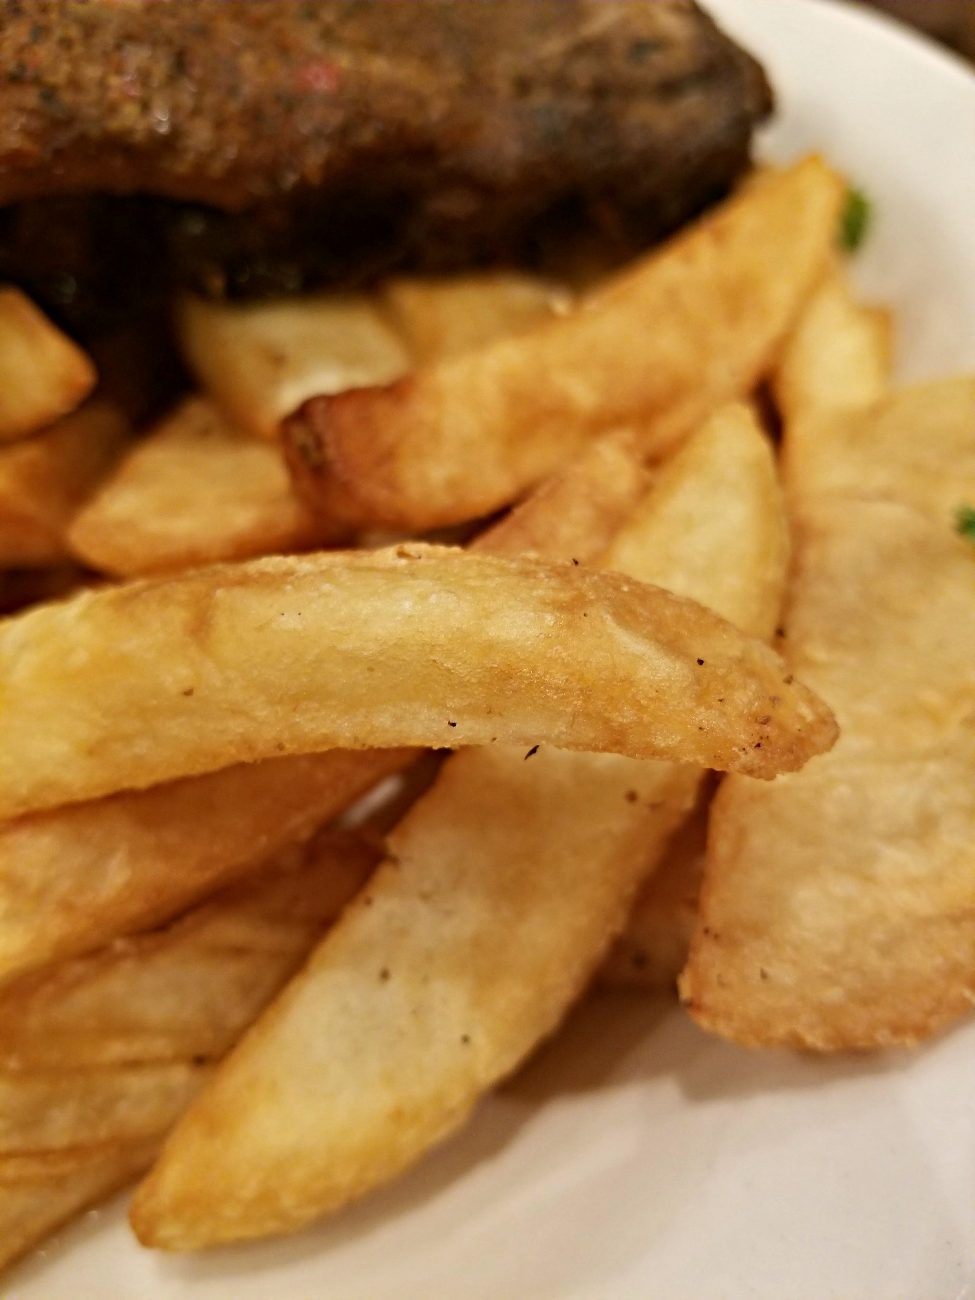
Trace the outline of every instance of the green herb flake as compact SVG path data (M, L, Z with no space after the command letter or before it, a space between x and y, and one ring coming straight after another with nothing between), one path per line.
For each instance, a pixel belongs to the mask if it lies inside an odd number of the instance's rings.
M840 224L839 240L842 248L851 254L861 247L869 231L873 214L871 202L862 191L851 186L847 191L846 198Z
M955 524L958 533L967 540L975 544L975 507L968 505L963 505L957 510Z

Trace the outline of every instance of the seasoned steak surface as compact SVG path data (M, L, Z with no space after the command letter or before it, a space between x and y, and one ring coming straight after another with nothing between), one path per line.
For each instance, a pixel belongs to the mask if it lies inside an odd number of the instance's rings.
M254 260L256 244L276 255L295 232L330 243L333 261L444 266L516 254L557 216L593 217L648 239L671 228L727 188L746 163L752 129L769 112L771 97L763 72L689 0L4 0L0 45L0 204L75 193L148 194L257 216L245 229L209 215L184 224L174 239L189 262Z

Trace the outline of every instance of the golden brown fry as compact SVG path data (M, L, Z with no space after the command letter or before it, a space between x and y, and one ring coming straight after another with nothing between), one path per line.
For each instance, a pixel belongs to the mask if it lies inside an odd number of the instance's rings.
M526 331L567 308L572 295L552 283L525 274L513 272L488 272L431 279L402 277L386 283L381 296L401 336L405 339L414 365L438 361Z
M370 297L324 294L246 304L218 302L187 296L178 304L176 319L177 334L184 357L205 390L232 422L258 436L276 438L280 420L312 395L389 382L403 374L409 365L407 352Z
M258 881L225 893L164 931L139 937L86 959L55 967L24 980L2 995L0 1099L0 1266L9 1262L74 1213L123 1185L149 1164L163 1134L175 1120L210 1067L281 986L370 872L377 855L353 836L321 836L301 859L276 863Z
M0 1157L0 1269L4 1268L77 1214L104 1199L136 1177L150 1165L160 1144L160 1138L129 1144L113 1144L62 1151Z
M92 567L117 576L136 576L271 553L306 550L336 537L320 517L316 519L296 497L278 446L247 436L227 422L206 399L189 398L133 448L77 515L67 537L73 554Z
M796 505L798 560L787 623L789 660L834 705L843 731L837 748L803 772L767 786L729 779L714 804L701 918L681 990L696 1020L735 1041L831 1050L917 1041L959 1014L975 1000L975 749L970 722L975 707L973 561L970 544L956 534L953 517L936 503L966 498L975 486L975 419L958 420L965 384L920 389L844 419L851 436L818 439L803 425L790 457L790 493ZM920 439L917 418L927 410Z
M844 188L841 179L813 158L789 170L757 177L721 208L624 273L574 312L527 334L425 368L391 386L313 399L284 426L289 461L306 497L328 517L421 531L482 516L518 497L601 429L637 421L646 429L646 452L658 454L673 446L720 404L748 393L768 367L786 331L824 267L833 244Z
M22 977L0 991L0 1068L6 1071L89 1071L94 1079L96 1068L213 1060L223 1054L289 977L366 878L378 854L356 835L329 831L305 847L278 854L262 863L259 873L218 894L168 926L115 943L88 956L62 962Z
M412 754L402 750L376 750L290 757L234 767L203 776L40 813L0 826L0 981L20 971L97 948L122 935L165 921L213 890L246 874L274 853L305 840L375 784L408 762Z
M842 267L837 263L809 299L789 337L774 372L772 386L776 403L785 421L790 424L790 438L795 436L795 423L828 410L867 407L884 397L890 386L893 344L891 316L883 309L865 306L856 300Z
M623 931L616 940L600 970L599 981L602 986L613 989L643 989L658 992L674 992L679 975L685 964L698 913L698 901L703 876L709 808L712 790L708 785L691 814L661 850L659 864L642 887Z
M975 503L975 377L960 377L908 388L867 411L828 410L797 422L786 444L783 468L796 513L803 511L805 501L836 495L853 498L903 501L940 523L953 524L959 506Z
M96 382L95 370L89 358L68 338L17 288L0 287L0 444L35 433L72 411L89 395Z
M414 545L377 552L269 558L91 593L8 620L0 627L0 816L10 816L279 754L392 745L536 744L672 759L765 776L794 768L833 743L836 726L819 701L786 673L776 655L698 605L621 576L576 567Z
M54 564L70 557L65 533L75 514L119 452L128 430L126 420L118 408L98 399L62 419L35 437L0 449L0 566L34 566Z
M552 1030L586 982L617 929L646 870L692 803L701 775L697 768L546 749L470 749L447 760L431 790L419 800L390 838L390 859L336 932L251 1035L179 1131L135 1204L134 1223L144 1242L178 1250L293 1228L394 1176L464 1119L476 1100ZM636 573L724 598L723 585L747 545L725 545L744 527L754 543L784 532L771 450L746 410L736 408L715 419L645 498L604 559ZM724 524L698 512L701 533L690 564L663 540L685 529L687 500L713 483L727 483L722 495L760 508L754 519L743 504ZM761 513L770 495L777 514L770 526ZM761 556L759 586L767 573Z

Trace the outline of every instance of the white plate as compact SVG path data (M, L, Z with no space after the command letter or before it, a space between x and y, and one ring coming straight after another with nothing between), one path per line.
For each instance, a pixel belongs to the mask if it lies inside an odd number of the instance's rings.
M821 1060L740 1051L704 1037L674 1010L638 999L596 1000L583 1007L557 1041L480 1111L467 1130L394 1187L297 1239L229 1250L198 1259L168 1259L140 1252L126 1233L122 1203L88 1216L11 1276L3 1295L23 1300L312 1300L732 1300L961 1300L975 1295L975 1111L971 1103L975 1024L969 1022L920 1052ZM895 304L903 327L902 368L913 376L975 367L975 78L952 60L879 19L817 0L710 0L712 9L766 61L779 91L780 116L763 145L773 158L816 147L845 167L874 200L878 220L860 267L865 286Z

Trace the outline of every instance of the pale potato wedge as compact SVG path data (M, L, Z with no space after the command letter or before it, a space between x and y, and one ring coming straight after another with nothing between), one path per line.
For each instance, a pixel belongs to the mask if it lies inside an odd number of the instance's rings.
M791 424L826 410L868 407L885 396L889 390L893 348L893 327L890 313L881 308L862 305L855 297L844 271L838 262L811 296L789 336L772 376L772 392L783 419Z
M89 593L15 617L0 625L0 816L10 816L266 757L327 749L401 745L536 744L664 758L765 776L794 768L833 743L836 725L818 700L787 673L773 652L694 603L619 575L524 558L508 559L418 544L383 551L269 558Z
M0 445L40 431L75 409L93 390L97 378L94 366L86 354L59 329L18 289L8 286L0 288Z
M356 524L427 530L483 516L517 498L599 431L639 420L647 454L664 454L723 403L747 395L769 367L793 319L824 269L832 249L844 193L843 181L817 159L811 159L781 173L762 173L721 207L616 278L567 315L526 334L424 367L391 386L312 399L284 427L290 465L309 502L331 519L346 518Z
M788 487L796 518L797 564L786 622L788 660L831 701L841 725L841 741L800 775L779 779L763 790L734 778L723 783L712 812L700 922L680 987L691 1013L701 1024L740 1043L836 1050L916 1042L963 1012L975 999L975 743L970 722L975 715L975 613L972 545L957 534L947 503L970 498L975 486L975 408L971 383L956 381L911 391L864 411L842 414L846 436L814 436L818 427L834 428L833 414L800 425L788 459Z
M121 451L129 427L120 409L109 403L96 399L28 440L0 447L0 566L48 566L71 558L66 536L71 520Z
M452 357L500 339L520 334L568 308L572 295L564 288L528 274L509 271L473 273L437 278L402 277L389 281L381 288L381 299L409 351L413 367Z
M702 775L697 767L535 748L468 750L447 759L436 780L391 835L388 860L333 935L255 1029L177 1133L133 1208L136 1231L146 1243L179 1250L292 1229L393 1177L464 1120L477 1099L555 1028L624 921L633 894L693 802ZM662 474L603 558L607 564L733 603L742 533L777 550L785 570L784 520L770 448L747 409L734 408L714 420ZM688 502L706 497L715 482L731 502L746 501L722 523L698 508L696 546L666 545L688 529ZM760 588L768 576L763 544L754 582Z
M0 990L0 1070L8 1073L42 1071L42 1077L79 1070L96 1080L98 1068L211 1061L223 1054L286 981L374 868L379 853L356 834L327 832L308 845L268 857L248 879L218 893L167 926L119 940L87 956L54 964L22 977Z
M292 854L268 866L259 879L220 895L165 930L137 937L87 958L48 968L0 995L0 1103L0 1268L78 1211L108 1195L147 1167L160 1141L217 1059L278 990L367 877L378 855L356 836L328 834L320 837L304 854Z
M200 397L185 400L129 452L76 515L67 537L71 553L96 570L123 577L164 572L220 561L251 558L258 555L307 550L337 537L321 517L315 518L295 494L278 446L249 436L225 420L215 406Z
M406 371L410 360L405 347L372 299L365 295L311 294L244 304L206 300L187 294L176 308L176 335L186 362L208 394L232 422L258 436L276 438L280 421L311 395L391 382Z
M240 765L207 775L55 809L0 825L0 982L24 970L98 948L127 933L166 921L210 892L245 875L276 852L304 841L377 783L409 762L413 752L391 750L339 751Z
M161 1142L157 1139L135 1144L113 1144L62 1151L0 1157L0 1269L5 1268L71 1218L120 1189L150 1166Z
M124 933L169 919L211 890L251 870L261 858L306 838L316 826L341 812L361 794L411 761L414 750L342 751L272 760L37 814L0 827L0 980L24 969L95 948ZM495 553L571 554L586 563L603 549L646 488L647 478L628 435L613 435L594 444L505 519L474 542L474 547Z

